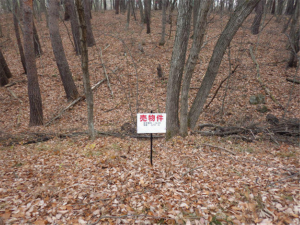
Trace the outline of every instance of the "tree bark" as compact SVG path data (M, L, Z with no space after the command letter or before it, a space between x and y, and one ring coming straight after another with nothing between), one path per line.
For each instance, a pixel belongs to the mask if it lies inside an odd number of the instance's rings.
M26 64L28 83L28 92L30 107L30 117L29 126L37 126L43 124L43 115L42 102L39 85L38 81L37 70L36 66L34 49L33 30L33 4L32 0L23 0L23 6L24 38L24 48Z
M196 125L198 119L205 103L209 93L212 87L220 66L221 62L226 50L237 31L244 21L256 6L260 0L254 0L250 1L246 1L237 7L236 11L232 15L225 28L219 38L216 44L210 61L205 75L192 106L188 116L189 127L193 129Z
M203 40L207 25L207 19L209 8L212 0L202 0L200 5L198 9L197 18L194 30L193 39L193 43L191 48L184 75L181 94L181 100L180 123L180 136L187 136L188 132L188 96L190 87L190 83L196 64L198 61L198 56L202 46Z
M14 10L13 18L14 26L16 37L18 47L20 55L21 61L25 74L26 74L26 66L24 53L22 45L20 36L19 27L18 21L19 21L17 17L18 13L18 4L16 0L13 0Z
M144 11L142 3L142 0L139 0L139 8L140 12L141 24L143 24L145 20L143 11Z
M127 3L127 21L126 28L129 28L130 19L131 7L131 0L129 0Z
M121 0L115 0L115 14L119 14L119 5L120 7L119 1Z
M165 44L165 35L166 19L166 1L168 0L162 0L162 26L161 41L160 39L159 45L162 46Z
M75 5L73 0L64 0L66 5L67 3L69 6L68 8L70 17L71 27L74 44L74 48L75 48L76 55L80 55L81 54L80 49L80 39L79 26L76 11Z
M262 16L264 12L264 8L266 1L264 0L260 0L260 1L256 7L256 9L255 7L256 14L251 27L252 34L256 35L257 34L259 33L259 30L261 22Z
M287 4L286 13L288 15L292 15L294 13L295 5L295 1L293 0L287 0Z
M144 0L145 10L145 22L147 26L147 34L151 33L150 23L151 21L150 22L151 18L151 0Z
M89 135L91 140L95 139L94 119L93 116L93 94L91 89L90 82L88 66L88 56L87 39L87 35L88 35L86 23L85 19L84 10L82 5L81 0L76 0L76 3L79 20L80 25L81 53L81 63L83 75L83 81L86 99L87 105L88 117L88 121Z
M293 16L290 28L289 38L290 50L290 56L288 64L288 67L297 67L297 63L298 59L297 58L297 54L299 51L299 43L300 27L300 23L299 19L300 15L300 3L298 2L296 6L296 9Z
M72 74L69 67L68 62L66 58L59 30L59 22L58 24L59 16L59 1L61 0L52 0L49 5L49 29L51 42L54 54L61 78L68 101L71 101L75 99L79 96L76 86L72 77Z
M34 44L35 56L38 57L42 55L43 53L39 39L38 33L33 19L32 20L33 26L33 30Z
M179 102L179 96L183 71L184 67L187 48L189 37L190 29L190 25L192 10L192 1L188 0L181 0L179 3L178 12L177 27L174 45L172 54L171 63L167 88L166 112L167 114L167 126L166 139L169 139L175 135L179 133L179 120L178 116Z
M84 13L86 26L87 32L87 43L88 47L91 47L95 45L96 44L92 30L91 21L91 17L90 15L91 11L90 7L89 0L83 0Z
M4 57L0 48L0 86L3 86L9 83L9 80L8 79L12 77L12 75L8 67Z

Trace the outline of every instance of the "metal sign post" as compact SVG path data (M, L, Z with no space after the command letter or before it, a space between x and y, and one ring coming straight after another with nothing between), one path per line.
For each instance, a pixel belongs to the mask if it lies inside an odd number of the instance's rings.
M153 133L166 133L166 114L164 113L152 113L152 109L150 113L141 113L137 114L137 133L150 133L150 159L151 167L153 164Z

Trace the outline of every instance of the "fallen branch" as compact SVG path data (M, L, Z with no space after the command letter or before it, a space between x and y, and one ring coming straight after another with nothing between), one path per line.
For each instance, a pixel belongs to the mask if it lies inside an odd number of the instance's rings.
M60 111L58 115L49 120L45 125L45 126L49 126L52 122L61 117L63 113L72 107L79 102L85 99L85 96L81 96L79 97L73 101L66 107ZM102 80L97 83L91 88L93 92L96 88L100 86L100 84L104 82L106 79L106 78Z
M275 98L270 91L263 82L260 75L260 70L258 62L256 60L255 56L254 56L252 47L250 45L250 54L252 59L256 66L257 75L257 79L261 86L264 90L267 95L269 95L272 100L283 109L285 108L275 99Z
M187 174L194 171L195 170L202 168L203 168L203 166L199 166L199 167L194 168L183 174L182 177L183 177Z
M102 65L104 73L105 74L108 86L111 92L111 96L114 97L113 94L113 93L110 83L109 78L107 74L106 68L102 57L102 50L99 46L100 58Z
M210 145L211 144L202 144L202 145L211 147L219 149L227 152L233 155L235 155L237 154L233 152L222 147Z
M298 79L294 78L296 79L290 78L286 78L286 80L293 83L300 84L300 78Z

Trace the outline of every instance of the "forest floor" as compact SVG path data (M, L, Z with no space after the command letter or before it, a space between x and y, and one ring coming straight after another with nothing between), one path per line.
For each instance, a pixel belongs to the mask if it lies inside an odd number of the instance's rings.
M1 48L13 76L10 80L12 86L0 88L0 216L6 224L292 224L300 224L300 213L299 160L300 156L299 137L283 137L254 133L250 143L231 137L202 136L191 131L187 138L176 137L167 142L160 136L154 139L153 167L149 164L150 138L137 138L128 130L120 128L126 123L133 124L137 112L164 112L165 106L167 80L176 26L173 25L170 40L168 24L165 46L159 46L161 27L161 11L152 12L151 34L146 34L145 26L131 18L130 27L126 29L126 15L116 15L111 11L93 13L92 25L97 45L89 49L89 68L92 85L105 78L104 66L110 79L112 93L105 80L94 92L95 127L101 134L91 142L83 132L87 130L86 103L81 101L63 113L61 117L46 126L29 127L29 103L27 93L27 80L21 65L13 29L12 16L3 14L0 21L5 34L0 40ZM221 82L236 68L234 74L225 82L209 107L205 108L199 119L199 124L212 124L234 127L247 127L254 124L267 128L266 114L258 111L265 105L269 112L279 118L300 118L300 86L285 80L298 75L295 68L285 68L289 55L287 36L281 33L282 28L288 18L283 18L277 23L275 17L267 16L264 22L264 28L260 35L253 36L250 31L253 15L251 15L236 35L225 55L208 101L212 98ZM68 105L55 61L45 20L36 22L42 45L43 55L36 59L42 97L45 124ZM219 35L226 24L229 15L211 15L208 30L191 85L191 103L200 85ZM83 88L80 57L75 55L69 35L71 30L69 22L60 22L60 29L67 58L79 91L83 96ZM256 69L249 52L251 46L259 64L261 79L278 102L273 101L258 81ZM260 105L250 105L249 97L259 94L265 95L265 103ZM157 64L162 66L165 79L157 78Z

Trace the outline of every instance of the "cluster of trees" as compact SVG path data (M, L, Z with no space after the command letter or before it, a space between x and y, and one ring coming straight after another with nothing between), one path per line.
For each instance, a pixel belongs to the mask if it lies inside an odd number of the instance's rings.
M37 74L35 58L43 54L33 16L34 12L40 20L41 14L45 14L50 33L50 37L53 51L67 98L70 101L76 99L79 95L76 87L67 61L59 31L59 12L64 9L64 20L70 21L73 39L74 52L82 57L82 65L84 76L84 83L86 98L90 101L88 105L90 118L92 115L93 107L88 76L88 57L87 48L96 45L91 24L92 10L108 9L108 5L118 14L127 12L127 27L129 24L131 15L136 19L135 11L139 11L141 23L146 23L147 33L151 32L150 26L151 22L151 10L162 10L162 30L159 45L165 45L165 26L168 21L172 25L172 13L174 9L178 9L177 28L170 68L167 92L166 113L168 114L167 121L167 139L178 134L186 136L188 127L194 128L216 77L223 56L233 37L243 22L254 9L255 15L251 29L253 34L259 34L261 21L264 13L271 13L277 16L278 21L284 13L290 18L286 24L284 32L289 28L288 39L291 51L288 66L297 66L297 52L299 52L300 14L300 5L298 0L165 0L53 0L49 1L41 0L1 0L1 11L12 12L16 38L23 67L28 79L28 93L30 105L30 126L43 125L43 118L42 103ZM190 83L201 48L207 24L208 14L213 11L218 12L230 12L230 18L219 38L216 45L201 86L189 111L188 104ZM0 86L8 84L8 79L12 76L0 49ZM189 38L193 32L193 42L187 61L185 61ZM89 126L93 131L92 119L89 119ZM21 39L20 30L23 34L23 45Z

